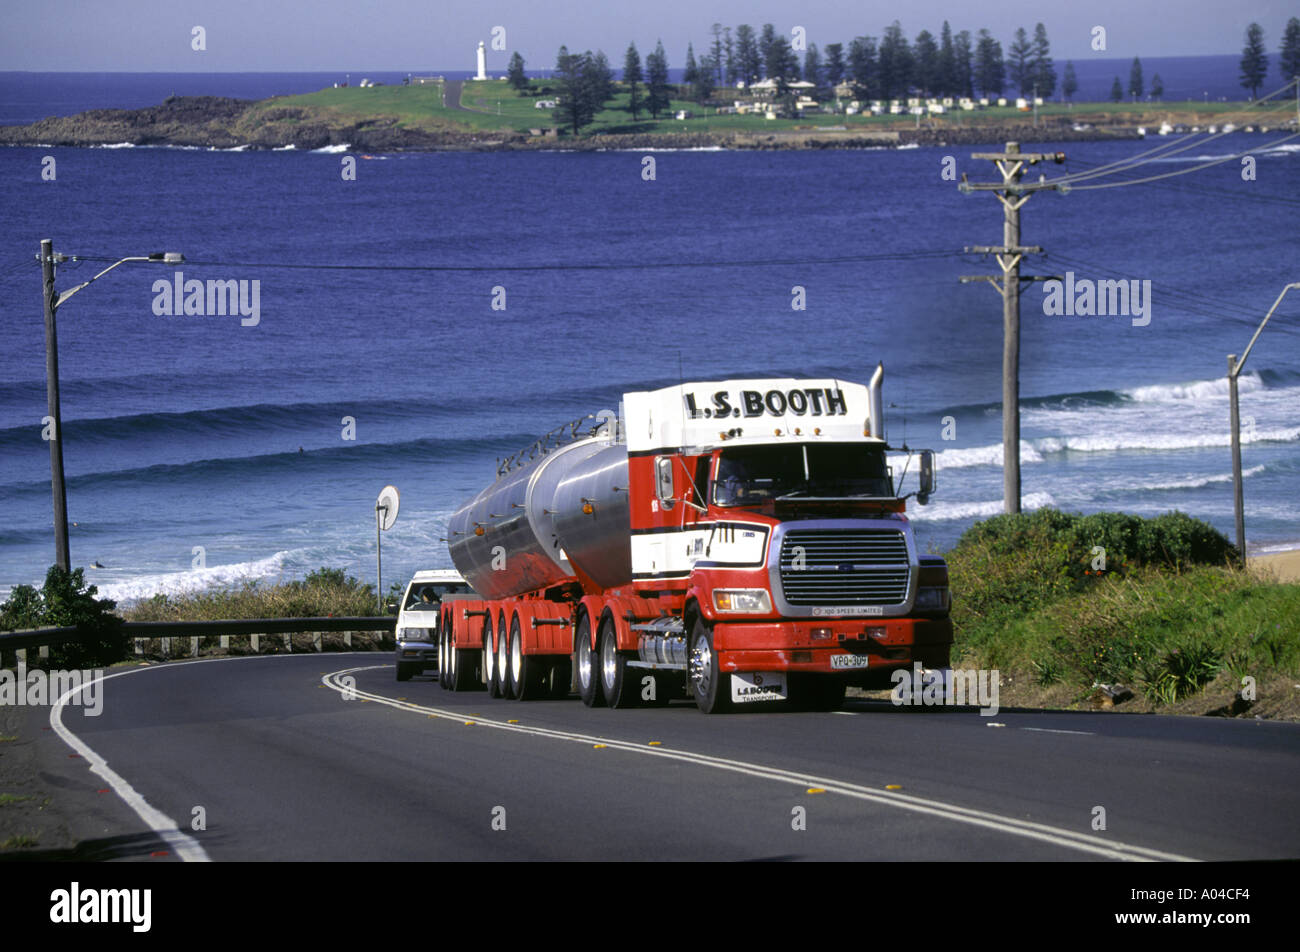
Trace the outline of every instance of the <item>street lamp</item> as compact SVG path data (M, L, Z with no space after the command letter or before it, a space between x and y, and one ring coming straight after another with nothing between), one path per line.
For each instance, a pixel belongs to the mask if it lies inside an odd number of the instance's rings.
M50 449L56 556L56 565L66 571L71 571L68 535L65 484L63 466L61 417L59 391L56 315L60 306L79 291L118 266L128 262L154 262L172 265L184 263L183 255L175 252L160 252L144 256L130 256L117 261L85 282L61 293L54 290L55 264L71 260L78 260L78 256L55 255L50 238L40 241L39 260L42 266L44 315L46 350L48 423L50 427Z
M1228 354L1228 378L1230 401L1231 443L1233 467L1235 524L1237 547L1244 562L1245 556L1244 510L1239 425L1238 378L1257 339L1286 294L1291 290L1300 288L1300 282L1294 282L1285 286L1259 326L1238 362L1235 354Z

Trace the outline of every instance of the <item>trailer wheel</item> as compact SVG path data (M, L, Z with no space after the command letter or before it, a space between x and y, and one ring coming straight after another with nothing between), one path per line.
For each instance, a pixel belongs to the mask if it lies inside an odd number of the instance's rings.
M497 673L500 689L500 696L511 700L516 696L513 687L515 674L512 670L510 640L503 612L498 614L497 633Z
M575 655L576 677L579 694L586 707L603 707L606 701L600 688L596 655L591 646L590 618L584 611L575 630Z
M546 672L541 657L525 655L522 648L522 630L517 612L512 618L510 632L511 669L511 686L513 696L520 700L534 700L541 690L543 678Z
M698 709L705 714L723 713L731 707L728 679L720 670L718 657L714 647L713 633L701 618L697 618L692 629L688 666L690 689Z
M463 692L472 690L478 686L477 652L465 649L453 649L451 653L452 663L452 670L449 681L449 689L454 692Z
M446 629L444 626L439 634L438 643L438 673L440 686L444 689L450 688L448 667L449 653L448 645L450 640Z
M634 707L638 701L637 684L628 677L627 656L618 650L615 627L612 619L601 624L599 639L599 655L601 674L601 687L608 706L617 709L624 709Z
M496 698L501 696L500 683L497 673L496 658L496 653L493 646L492 631L492 623L490 614L485 618L483 633L483 651L486 686L489 697Z

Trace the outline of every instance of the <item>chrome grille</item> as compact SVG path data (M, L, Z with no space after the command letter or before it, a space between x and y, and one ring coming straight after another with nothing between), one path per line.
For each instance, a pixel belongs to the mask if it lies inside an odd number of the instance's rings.
M910 574L907 547L903 532L896 530L819 530L788 532L783 538L780 556L780 576L784 598L789 605L799 606L897 605L906 601Z

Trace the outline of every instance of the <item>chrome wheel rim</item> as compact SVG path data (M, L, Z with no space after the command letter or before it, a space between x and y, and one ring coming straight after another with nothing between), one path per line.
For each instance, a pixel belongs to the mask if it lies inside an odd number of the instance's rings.
M579 633L580 640L578 651L578 671L580 683L584 690L590 687L592 679L592 661L589 640L584 631Z
M613 638L607 636L601 640L601 665L605 688L612 693L614 687L617 665L616 651L613 647Z
M706 638L700 636L692 649L690 660L690 677L698 692L703 695L707 695L711 683L712 653Z
M517 622L512 627L511 651L512 677L512 681L517 683L520 679L522 655L522 637Z
M484 651L484 662L486 677L489 688L495 676L495 654L492 647L491 638L492 638L490 622L485 625L483 637Z

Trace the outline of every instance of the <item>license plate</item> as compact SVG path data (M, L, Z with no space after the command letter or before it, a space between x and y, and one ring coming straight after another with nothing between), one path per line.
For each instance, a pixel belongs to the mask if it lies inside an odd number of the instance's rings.
M786 699L785 677L783 672L752 672L754 673L731 674L731 695L734 703L743 703L782 700Z
M870 663L870 655L842 654L835 654L830 657L831 667L834 669L856 669L869 667Z

